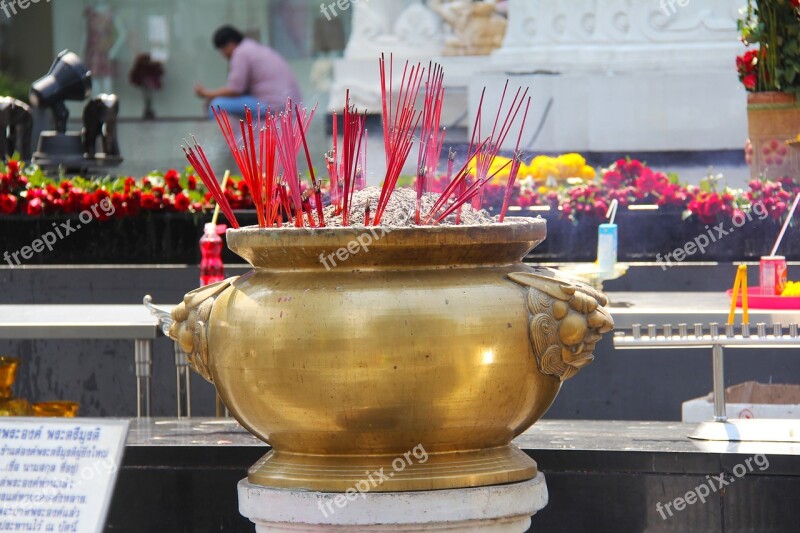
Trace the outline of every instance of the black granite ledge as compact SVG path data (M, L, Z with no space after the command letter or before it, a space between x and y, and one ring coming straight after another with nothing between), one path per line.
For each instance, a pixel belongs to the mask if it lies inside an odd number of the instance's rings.
M533 532L785 532L796 531L800 518L797 496L800 491L800 443L713 443L688 439L694 424L655 422L542 420L514 442L536 460L547 481L550 498L547 507L533 518ZM236 483L246 475L247 468L270 449L230 420L210 419L133 421L106 531L252 532L254 527L238 514ZM730 480L735 467L758 454L764 454L770 465L762 471L757 467L707 499L663 519L656 505L671 502L723 473Z

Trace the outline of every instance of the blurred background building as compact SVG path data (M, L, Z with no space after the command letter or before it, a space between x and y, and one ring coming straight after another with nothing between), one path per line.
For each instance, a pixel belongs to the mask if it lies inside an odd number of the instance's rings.
M397 59L427 62L433 59L444 63L448 96L444 119L451 131L447 142L463 142L474 117L482 87L489 86L487 105L496 106L504 81L531 86L534 97L527 153L583 152L592 162L606 163L619 154L646 154L648 161L667 169L688 165L705 170L711 161L733 181L747 179L743 148L747 137L746 94L737 77L734 60L743 51L736 25L745 0L710 0L686 3L657 0L514 0L496 3L496 16L505 17L499 48L479 54L458 48L458 37L473 28L457 11L474 5L463 0L342 0L322 3L318 0L72 0L34 3L10 17L0 15L0 92L24 97L30 83L46 71L55 54L66 47L80 54L94 72L95 92L113 92L120 97L120 141L127 157L123 171L134 174L177 165L182 160L178 141L191 132L203 137L212 152L224 157L223 141L205 118L204 103L192 95L194 83L217 87L225 82L227 63L212 46L211 33L222 24L236 25L249 36L271 46L288 59L300 83L307 106L319 104L321 113L342 107L345 89L351 89L354 104L379 113L377 58L381 52L394 52ZM142 121L145 106L142 89L129 81L131 68L142 53L163 64L161 88L151 94L155 122ZM312 138L326 146L326 121L316 119ZM380 178L381 169L372 166L370 182ZM73 122L80 116L78 104L71 106Z

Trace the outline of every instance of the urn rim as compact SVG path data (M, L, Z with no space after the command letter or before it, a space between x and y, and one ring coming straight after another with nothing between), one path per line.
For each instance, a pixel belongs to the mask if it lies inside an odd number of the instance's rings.
M377 269L384 267L412 268L421 266L454 268L467 266L509 264L518 262L547 237L546 220L542 218L508 217L505 222L486 225L388 227L384 226L370 227L359 226L327 228L260 228L256 226L227 230L227 246L254 267L273 270L317 269L325 272L342 265L346 270Z

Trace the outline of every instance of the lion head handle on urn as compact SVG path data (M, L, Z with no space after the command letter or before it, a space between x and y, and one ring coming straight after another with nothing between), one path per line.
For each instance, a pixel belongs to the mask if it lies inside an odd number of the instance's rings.
M554 376L564 381L574 376L579 370L593 361L593 350L603 334L612 331L614 327L613 319L604 306L608 305L608 299L601 293L583 283L563 277L554 271L541 269L534 272L509 274L509 279L527 289L527 302L530 319L530 339L540 371L545 374Z
M221 282L202 287L186 294L182 303L172 310L172 317L174 322L170 329L169 337L178 342L180 347L187 355L187 361L194 370L209 382L213 382L209 368L208 340L207 335L208 323L215 300L239 278L234 277Z

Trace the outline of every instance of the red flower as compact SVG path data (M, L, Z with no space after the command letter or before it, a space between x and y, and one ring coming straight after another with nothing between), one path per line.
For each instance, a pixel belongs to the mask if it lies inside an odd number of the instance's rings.
M608 187L616 189L622 186L624 180L622 174L616 170L612 170L605 173L602 178L603 184Z
M180 184L180 174L176 170L172 169L164 175L166 188L169 192L175 193L179 192L183 189Z
M737 57L736 64L740 79L745 86L750 91L755 91L758 85L759 57L764 55L761 50L748 50L744 55Z
M639 176L646 168L643 163L637 160L629 160L622 166L621 170L629 176L629 178L634 179Z
M43 210L43 203L41 198L36 197L29 200L27 204L26 211L29 216L37 216L41 214Z
M109 203L113 204L113 203L108 192L102 189L98 189L93 193L92 198L93 204L101 208L97 210L97 219L100 221L106 221L111 217L104 211L108 210Z
M140 204L142 209L147 210L154 210L159 209L160 203L152 193L141 193L141 199Z
M190 175L187 177L187 181L188 189L193 191L196 190L197 186L197 180L195 176L194 175Z
M595 200L593 205L594 209L594 213L597 217L601 218L605 217L608 211L608 205L605 201L601 200Z
M109 198L109 196L108 192L103 189L98 189L94 193L93 192L92 199L95 204L99 204L103 199Z
M656 174L650 168L643 168L638 178L635 179L634 184L642 196L647 195L653 192L660 181L660 179L663 175Z
M90 193L83 192L81 196L80 205L80 210L89 210L94 204L93 197L94 196Z
M181 212L186 212L188 209L191 203L190 199L182 192L175 196L174 206L176 211Z
M111 202L114 208L115 216L119 218L127 215L127 211L126 196L121 193L116 192L111 195Z
M9 194L0 194L0 213L7 214L13 214L17 207L18 201L17 197Z
M722 215L732 216L734 211L734 199L732 195L726 193L721 196L715 192L713 193L701 192L689 203L689 210L696 215L702 223L707 224L715 223Z

